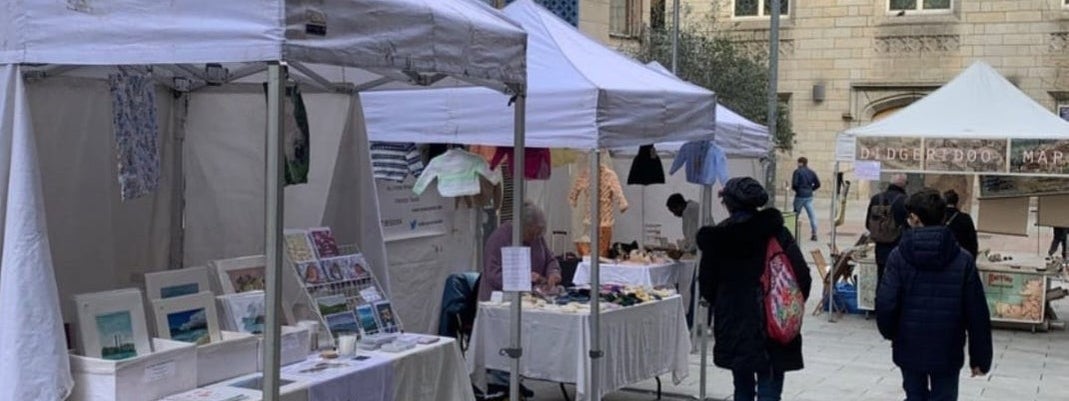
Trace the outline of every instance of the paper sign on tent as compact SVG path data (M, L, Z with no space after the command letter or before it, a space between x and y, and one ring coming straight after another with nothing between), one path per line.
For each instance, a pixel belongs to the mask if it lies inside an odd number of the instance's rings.
M502 247L503 290L507 292L531 292L531 270L530 247Z
M859 161L854 162L855 174L856 178L860 180L864 180L879 181L882 167L880 161Z

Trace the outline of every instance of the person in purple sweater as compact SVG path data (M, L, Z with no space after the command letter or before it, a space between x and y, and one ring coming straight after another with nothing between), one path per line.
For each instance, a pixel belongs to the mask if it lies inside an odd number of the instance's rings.
M562 278L560 266L550 250L544 237L546 230L546 219L543 211L528 200L524 203L523 216L524 221L523 246L530 247L531 263L532 270L531 277L532 284L553 287L560 283ZM479 287L479 301L488 301L493 291L502 291L502 248L512 246L512 221L506 221L497 228L489 237L484 248L484 266Z

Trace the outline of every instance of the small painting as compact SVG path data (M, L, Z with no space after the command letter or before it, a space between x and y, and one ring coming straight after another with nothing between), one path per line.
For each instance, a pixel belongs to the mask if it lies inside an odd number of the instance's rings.
M320 262L321 267L323 271L327 276L331 282L348 280L352 280L356 278L356 272L351 268L352 263L348 259L348 257L338 257L325 259Z
M259 334L263 333L265 318L265 299L263 291L257 291L238 294L225 295L218 297L219 301L224 309L229 320L228 324L232 330L252 334Z
M97 315L95 318L100 341L100 352L101 358L111 360L120 360L130 358L137 356L136 346L134 338L133 326L130 311L119 311L117 312L108 313Z
M345 312L349 309L348 303L344 296L340 295L330 295L332 296L321 297L316 299L319 310L322 316L325 316Z
M189 283L185 284L181 284L172 286L160 287L160 298L170 298L199 293L201 289L198 283Z
M201 345L210 343L210 338L205 309L199 308L171 313L167 314L167 321L171 339Z
M328 282L329 277L322 271L321 263L316 261L310 261L297 264L296 267L302 281L308 285L316 285Z
M397 332L397 322L389 301L382 301L374 304L377 316L382 328L387 332Z
M337 336L343 334L358 334L360 328L352 312L347 311L345 312L324 316L332 335Z
M220 286L224 294L229 294L263 290L266 284L266 261L263 255L221 260L211 262L218 277Z
M375 309L370 305L366 304L364 305L360 305L355 309L361 328L365 334L373 334L379 332L379 326L377 320Z
M307 232L303 230L287 230L284 234L286 246L289 258L292 262L297 263L316 260L316 255L310 242L309 237Z
M339 256L340 252L330 228L321 228L311 229L309 232L309 236L312 241L318 256L320 259Z
M259 290L265 289L265 267L254 267L252 268L229 270L227 274L232 286L237 293Z

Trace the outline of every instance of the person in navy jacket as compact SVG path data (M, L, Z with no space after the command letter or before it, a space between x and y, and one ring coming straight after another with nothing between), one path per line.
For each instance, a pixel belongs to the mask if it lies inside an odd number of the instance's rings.
M939 192L931 189L924 189L912 195L907 202L908 221L912 229L903 232L900 243L888 258L886 271L878 288L876 310L879 331L884 338L892 341L894 363L900 368L907 401L957 401L959 373L965 362L964 349L968 341L969 366L974 377L990 372L993 354L990 315L974 257L960 247L953 234L943 223L946 204Z

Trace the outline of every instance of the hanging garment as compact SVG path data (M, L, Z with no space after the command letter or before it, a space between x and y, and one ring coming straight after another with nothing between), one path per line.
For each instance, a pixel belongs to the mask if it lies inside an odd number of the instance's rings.
M513 185L514 183L512 175L510 171L502 171L503 177L503 192L502 201L498 209L499 209L498 218L500 222L512 221L513 217Z
M112 98L114 134L118 157L118 178L121 188L122 199L127 200L139 198L158 189L160 173L159 135L155 83L148 74L141 73L120 66L119 73L110 75L108 82Z
M599 227L612 227L615 223L615 213L617 206L621 213L625 212L629 207L617 175L613 170L604 164L600 164L599 196L600 214L598 221ZM588 170L582 169L579 173L569 193L569 201L572 208L582 208L583 224L588 227L591 223L590 210L590 179Z
M545 180L551 177L551 154L548 148L525 148L524 178L531 180ZM498 147L493 158L490 163L490 168L495 169L504 162L504 169L511 173L512 169L512 157L514 152L512 147Z
M665 178L663 165L653 145L645 145L640 147L638 154L634 158L629 174L627 183L630 185L641 185L664 184Z
M404 182L405 178L410 174L418 178L424 170L424 166L419 148L413 143L370 142L373 174L375 179L397 182Z
M477 195L481 192L480 177L484 177L493 184L501 182L500 172L492 171L482 158L469 152L459 149L451 149L442 155L430 161L414 185L413 192L418 195L422 193L433 180L438 179L438 191L442 197L451 197Z
M570 165L579 161L582 156L582 152L569 149L551 149L551 167L554 168Z
M670 169L669 174L674 174L685 165L686 169L686 180L691 183L706 185L713 185L718 181L723 185L729 178L726 154L721 148L710 141L695 141L686 143L680 148Z
M285 169L284 174L284 186L307 183L310 166L310 132L306 109L298 85L288 85L285 91L283 125ZM268 93L268 85L263 83L265 101Z
M497 151L497 147L491 146L476 145L472 145L468 147L468 151L474 154L478 155L482 157L489 163L492 161Z

